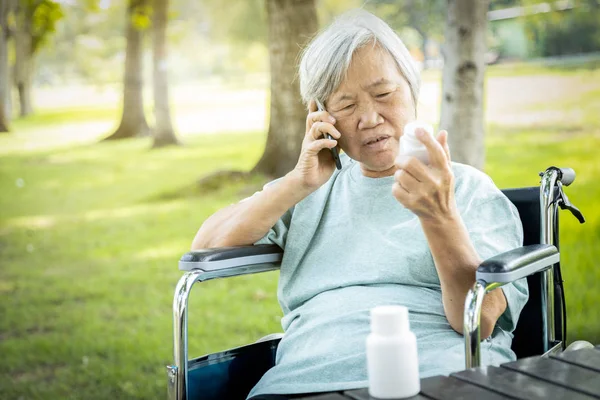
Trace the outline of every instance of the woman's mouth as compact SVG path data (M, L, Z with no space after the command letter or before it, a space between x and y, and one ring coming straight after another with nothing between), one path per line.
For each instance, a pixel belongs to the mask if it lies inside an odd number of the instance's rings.
M369 149L376 150L383 149L387 143L390 137L390 136L386 135L383 135L375 137L369 139L365 141L363 145Z

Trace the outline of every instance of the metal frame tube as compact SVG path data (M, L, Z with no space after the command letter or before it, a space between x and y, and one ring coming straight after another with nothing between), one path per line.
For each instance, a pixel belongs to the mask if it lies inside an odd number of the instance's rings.
M480 362L480 320L482 303L485 293L485 282L479 279L468 292L465 301L465 310L463 331L465 338L465 364L466 368L471 368L479 366Z
M189 295L193 286L204 272L200 270L196 270L184 274L180 279L176 287L173 304L174 349L174 365L169 367L169 396L170 400L183 400L187 399L187 392L188 362L187 358L188 350L187 325L188 315L187 310Z
M478 367L481 361L480 346L481 339L480 334L480 321L483 298L487 292L502 285L497 283L487 283L483 280L477 280L467 294L465 302L463 333L465 337L465 362L466 368ZM559 173L558 169L551 167L541 174L540 193L540 220L541 228L540 243L554 245L557 201L556 203L554 195ZM555 343L554 282L554 267L542 272L542 311L544 346L544 352L548 352Z
M555 232L554 233L557 203L554 198L555 187L558 177L558 170L554 168L549 168L542 174L540 186L540 219L541 227L540 244L554 244ZM556 340L555 335L554 290L554 268L552 267L542 273L542 314L544 342L543 349L546 353Z
M488 284L483 280L477 280L473 286L468 292L466 297L465 304L463 332L465 339L465 368L472 368L480 366L481 359L480 348L481 337L480 328L480 322L483 299L486 293L503 285L499 283L494 283Z
M202 282L214 279L271 271L279 269L279 264L275 263L267 263L263 264L241 265L207 271L198 268L184 274L179 280L175 290L173 305L174 352L174 365L167 366L168 374L168 398L171 400L186 400L188 395L187 391L188 383L188 335L187 327L188 315L187 310L189 296L193 285L197 282Z

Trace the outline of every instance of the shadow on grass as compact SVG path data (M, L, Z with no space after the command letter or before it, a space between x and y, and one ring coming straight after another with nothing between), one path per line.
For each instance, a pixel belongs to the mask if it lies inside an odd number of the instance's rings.
M235 197L243 198L249 196L258 191L262 190L264 184L268 182L269 178L261 174L254 173L236 170L219 170L201 177L195 182L185 185L173 190L168 190L152 195L143 201L153 203L183 199L193 197L197 197L230 193Z

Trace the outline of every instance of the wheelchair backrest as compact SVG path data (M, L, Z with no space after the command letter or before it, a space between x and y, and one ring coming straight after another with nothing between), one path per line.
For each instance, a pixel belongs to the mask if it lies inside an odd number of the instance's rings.
M541 354L544 352L543 321L542 316L543 310L542 306L541 273L537 273L527 278L529 290L529 299L521 313L514 334L512 348L518 358ZM524 230L524 245L540 243L541 226L540 215L540 187L528 187L515 189L506 189L502 191L518 209ZM554 266L555 305L555 336L557 340L564 341L562 328L563 320L563 285L560 272L560 263ZM558 213L555 219L555 244L558 248Z

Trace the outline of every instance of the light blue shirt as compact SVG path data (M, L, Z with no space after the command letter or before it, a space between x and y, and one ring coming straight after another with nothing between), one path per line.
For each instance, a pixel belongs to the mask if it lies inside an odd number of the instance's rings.
M278 348L275 366L265 374L249 394L292 394L360 388L368 386L365 351L365 341L369 331L369 311L377 305L405 305L409 310L410 327L417 337L420 377L451 373L465 368L464 337L452 329L444 313L440 283L429 247L416 215L401 205L391 194L393 177L369 178L363 176L358 163L342 155L343 170L335 172L328 182L283 215L266 236L256 243L278 244L284 251L278 289L278 298L284 314L282 324L285 334ZM453 163L456 203L477 252L484 259L522 245L523 233L517 210L485 174L469 166ZM508 308L499 319L491 337L482 342L482 363L495 365L517 359L510 347L516 322L528 296L527 282L523 280L501 287L507 299Z

